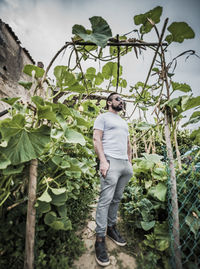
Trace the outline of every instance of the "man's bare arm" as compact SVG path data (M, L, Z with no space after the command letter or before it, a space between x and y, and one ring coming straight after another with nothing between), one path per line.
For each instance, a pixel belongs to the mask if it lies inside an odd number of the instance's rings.
M109 166L109 164L105 157L104 151L103 150L102 139L103 135L103 131L98 129L94 129L93 136L93 142L95 151L100 161L100 171L103 177L107 177L106 176Z

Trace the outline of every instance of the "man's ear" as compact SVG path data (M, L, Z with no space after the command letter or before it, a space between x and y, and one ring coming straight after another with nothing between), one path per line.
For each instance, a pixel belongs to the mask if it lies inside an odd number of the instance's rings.
M107 103L108 106L112 104L111 100L110 102L109 100Z

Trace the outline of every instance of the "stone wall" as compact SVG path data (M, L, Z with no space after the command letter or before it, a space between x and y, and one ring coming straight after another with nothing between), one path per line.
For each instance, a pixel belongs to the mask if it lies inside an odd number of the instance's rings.
M22 48L19 41L17 37L14 33L9 25L0 20L0 98L11 97L20 97L24 101L28 101L30 97L28 91L18 84L18 81L29 81L32 79L23 73L23 69L26 64L36 64L26 49ZM0 112L8 108L10 106L0 100Z

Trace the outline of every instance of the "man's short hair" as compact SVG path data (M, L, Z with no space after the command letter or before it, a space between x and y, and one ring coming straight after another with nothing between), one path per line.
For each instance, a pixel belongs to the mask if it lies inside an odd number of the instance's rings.
M108 101L112 101L113 97L113 95L117 95L119 93L113 92L107 97L106 102L106 109L108 109L109 108L108 103Z

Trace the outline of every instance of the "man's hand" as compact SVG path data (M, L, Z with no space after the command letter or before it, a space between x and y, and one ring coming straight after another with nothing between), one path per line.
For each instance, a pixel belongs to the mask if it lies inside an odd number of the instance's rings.
M105 162L100 162L100 172L104 178L105 178L110 165L109 166L109 162L107 161L103 161Z

